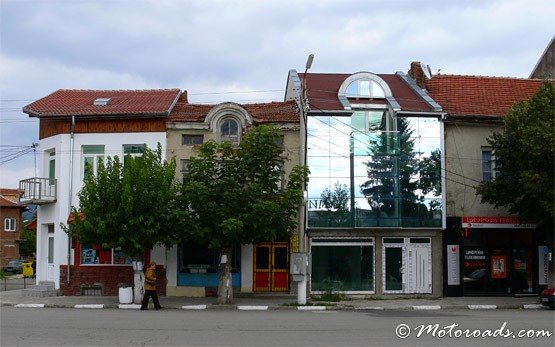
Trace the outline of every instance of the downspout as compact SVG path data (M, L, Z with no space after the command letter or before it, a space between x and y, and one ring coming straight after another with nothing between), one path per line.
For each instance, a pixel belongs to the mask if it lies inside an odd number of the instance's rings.
M72 116L71 124L70 137L70 161L69 165L70 169L69 176L69 191L68 208L69 212L68 215L70 215L72 211L72 205L73 183L73 167L74 145L75 118L75 116ZM71 233L68 233L68 242L67 265L67 284L69 285L71 281L71 270L70 272L71 258L72 240Z

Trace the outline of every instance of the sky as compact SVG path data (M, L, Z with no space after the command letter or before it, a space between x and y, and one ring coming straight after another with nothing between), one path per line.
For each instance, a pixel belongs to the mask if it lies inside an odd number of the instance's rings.
M192 103L217 103L225 101L244 103L283 101L288 70L293 69L303 72L308 54L316 55L310 73L352 73L362 71L381 73L407 72L412 61L420 61L430 66L432 73L518 77L527 79L554 34L555 7L552 0L501 0L497 1L397 0L320 0L316 1L288 0L244 1L94 0L0 0L0 188L17 188L19 180L36 176L35 156L32 145L38 142L38 121L21 112L24 106L59 89L133 89L178 88L186 90Z

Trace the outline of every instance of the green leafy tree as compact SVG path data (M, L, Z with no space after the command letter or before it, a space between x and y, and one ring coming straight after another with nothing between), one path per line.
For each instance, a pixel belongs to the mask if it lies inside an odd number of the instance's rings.
M33 231L26 229L24 229L21 234L21 239L22 239L19 244L19 252L21 256L33 256L36 251L36 233Z
M157 244L172 246L180 239L181 224L187 214L175 208L176 198L180 186L175 180L175 160L168 162L162 159L162 151L160 143L155 151L145 147L142 156L134 157L127 155L123 163L118 156L108 157L104 164L98 166L96 175L91 172L85 177L83 187L79 194L79 214L77 209L73 210L74 221L70 226L69 230L81 244L99 244L105 249L120 247L124 253L136 260L141 260L145 251ZM144 279L141 271L135 271L135 302L139 303L142 296Z
M327 211L326 212L328 222L328 226L342 226L346 223L349 223L349 206L350 194L347 185L342 184L338 181L335 182L333 190L326 188L321 195L322 202Z
M207 245L209 249L219 250L222 256L219 270L218 303L227 304L232 302L231 262L233 245L270 241L291 235L297 228L297 216L303 197L303 181L307 179L307 167L295 166L289 175L285 189L281 183L283 175L283 148L278 145L280 137L278 130L272 127L262 125L253 128L246 134L238 148L227 142L219 144L214 141L205 142L200 148L198 157L191 158L188 165L188 171L180 197L182 202L182 209L189 212L190 218L184 225L188 233L188 238Z
M477 194L481 195L482 203L490 203L497 207L502 206L508 207L509 212L517 214L520 220L540 223L548 228L552 228L554 215L554 161L555 153L554 149L555 137L554 133L555 105L555 94L553 85L549 82L544 82L530 99L514 105L504 118L504 133L494 133L487 141L492 147L495 157L494 162L497 174L493 180L482 182L477 189Z

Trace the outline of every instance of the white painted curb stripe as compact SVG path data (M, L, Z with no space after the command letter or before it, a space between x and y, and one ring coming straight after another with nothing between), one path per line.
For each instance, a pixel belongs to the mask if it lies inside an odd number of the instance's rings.
M326 310L326 306L297 306L298 310L303 311L321 311Z
M88 309L100 309L104 308L104 305L102 304L78 304L73 307L76 308L81 309L79 308Z
M369 307L356 307L355 310L384 310L384 307L380 307L373 306Z
M22 308L44 308L45 306L45 304L18 304L13 307Z
M181 308L185 310L205 310L207 307L207 305L188 305L186 306L182 306Z
M497 305L468 305L468 308L472 310L473 309L497 309Z
M413 306L413 310L440 310L441 308L441 306L439 305L415 305L417 306Z
M140 309L141 305L135 304L120 304L117 306L121 309Z
M268 310L268 306L251 306L245 305L243 306L237 306L238 311L239 310L252 311L264 311Z
M525 309L538 309L544 307L540 304L524 304L523 307Z

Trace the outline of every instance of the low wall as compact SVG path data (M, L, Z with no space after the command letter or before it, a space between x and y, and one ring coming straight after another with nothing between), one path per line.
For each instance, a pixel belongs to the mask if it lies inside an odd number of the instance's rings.
M108 296L115 296L119 295L119 288L122 283L133 285L133 271L131 266L118 266L114 265L108 266L71 266L71 280L69 284L67 282L67 265L60 265L60 290L62 295L69 296L77 296L81 295L81 287L90 285L101 284L103 289L103 295ZM166 269L158 265L156 269L158 294L162 296L166 296Z

